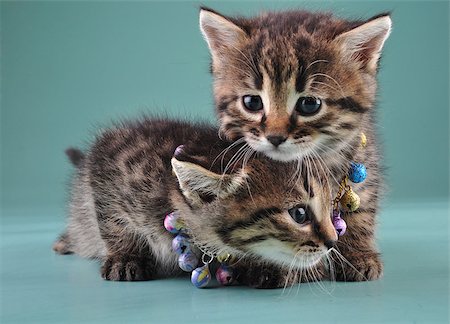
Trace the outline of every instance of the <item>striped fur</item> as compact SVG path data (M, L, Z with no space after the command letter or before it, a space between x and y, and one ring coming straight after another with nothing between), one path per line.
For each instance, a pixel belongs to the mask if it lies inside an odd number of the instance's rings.
M338 183L347 172L351 160L365 163L370 177L362 184L355 185L353 189L361 195L362 208L354 215L344 215L349 227L349 233L340 240L338 246L346 258L358 268L358 272L337 275L338 279L357 280L378 278L382 273L382 266L374 241L375 218L382 187L381 156L375 131L375 106L377 86L376 77L380 53L391 28L391 21L388 14L381 14L368 20L348 21L326 13L314 13L298 10L279 12L266 12L254 17L228 17L204 7L200 13L200 26L211 52L215 102L222 135L232 141L242 137L255 150L275 160L284 161L297 161L305 166L312 166L311 172L323 171L327 173L331 192L337 193ZM322 105L318 113L311 116L300 115L294 108L300 97L320 98ZM242 104L245 95L256 95L262 98L263 110L250 111ZM363 151L359 149L359 135L362 131L367 135L370 145ZM273 136L283 139L281 144L273 144L268 139Z
M321 267L321 259L328 249L328 245L337 238L329 217L322 217L330 214L330 196L320 187L324 179L308 177L305 170L297 170L297 163L276 163L264 157L254 157L246 162L240 158L226 171L225 167L240 150L245 149L244 145L229 148L230 142L221 141L217 135L218 130L208 125L160 119L145 119L140 121L122 123L100 134L85 154L73 149L68 150L69 156L77 167L73 182L68 227L53 247L60 254L75 253L81 256L102 260L102 277L109 280L143 280L178 275L177 256L171 249L172 235L163 228L164 215L178 210L196 243L214 253L229 253L236 257L240 281L248 286L267 288L283 286L287 282L292 284L302 279L297 274L297 269ZM296 223L287 211L298 205L305 206L311 216L311 221L302 225ZM248 275L259 269L260 276ZM182 144L183 148L174 155L175 149ZM289 265L295 270L289 273ZM225 155L220 155L229 147Z

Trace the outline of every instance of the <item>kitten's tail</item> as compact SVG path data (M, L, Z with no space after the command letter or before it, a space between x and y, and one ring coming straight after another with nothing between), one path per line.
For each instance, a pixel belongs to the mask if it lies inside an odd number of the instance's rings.
M80 168L82 164L85 157L84 153L80 150L75 148L69 148L65 150L65 152L71 162L75 167Z

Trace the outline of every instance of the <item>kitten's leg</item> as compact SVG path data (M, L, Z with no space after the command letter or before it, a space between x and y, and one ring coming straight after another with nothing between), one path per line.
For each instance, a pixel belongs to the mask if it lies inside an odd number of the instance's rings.
M375 280L381 278L383 271L383 264L381 260L380 255L375 246L374 231L375 226L374 222L375 212L360 210L359 211L345 217L348 227L347 232L338 240L336 249L338 253L331 253L331 257L334 259L335 277L337 281L356 281ZM338 257L339 252L345 259Z
M101 235L106 245L107 252L101 270L101 275L105 280L122 281L134 281L149 280L154 278L156 272L155 265L155 260L148 242L146 238L128 228L124 219L114 218L113 217L107 218L99 216L99 226Z

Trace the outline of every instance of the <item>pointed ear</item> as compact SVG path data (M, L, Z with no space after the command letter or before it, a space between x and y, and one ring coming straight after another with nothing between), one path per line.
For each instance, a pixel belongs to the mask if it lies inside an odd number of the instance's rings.
M238 49L240 44L245 41L248 37L244 30L227 18L207 8L201 8L200 13L200 28L210 50L213 60L213 64L224 63L223 61L226 57L227 52L231 51L234 49Z
M360 62L371 72L375 73L378 65L378 61L384 44L390 33L392 23L389 15L383 15L371 19L362 25L357 27L338 36L335 40L338 44L346 58L356 59Z
M184 162L180 161L173 157L171 161L173 171L178 179L180 187L185 197L198 203L204 203L218 197L223 198L233 193L239 189L243 183L245 177L242 172L238 174L229 175L227 174L223 176L210 171L196 164L189 162Z

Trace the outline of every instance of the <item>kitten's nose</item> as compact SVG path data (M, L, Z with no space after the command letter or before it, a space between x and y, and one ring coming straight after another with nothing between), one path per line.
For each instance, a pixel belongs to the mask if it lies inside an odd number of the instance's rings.
M324 242L324 245L329 249L330 249L336 246L336 242L338 241L332 240L328 240Z
M268 141L276 147L277 147L281 144L286 141L287 138L283 136L281 136L275 135L277 136L268 136L266 137Z

